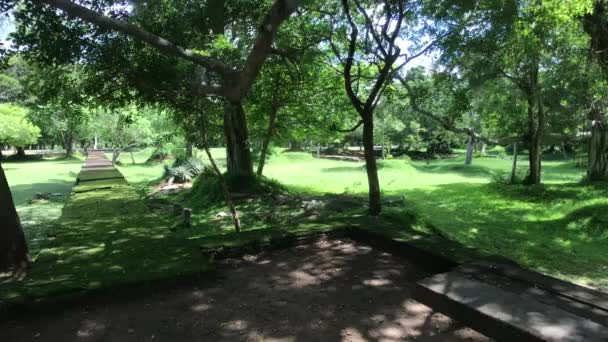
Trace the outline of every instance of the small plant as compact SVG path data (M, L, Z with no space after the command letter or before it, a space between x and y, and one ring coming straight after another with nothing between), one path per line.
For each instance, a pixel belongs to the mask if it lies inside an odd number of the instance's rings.
M191 182L195 178L201 174L206 173L212 174L213 172L210 168L205 165L199 158L192 157L188 159L182 158L177 158L174 162L172 166L164 165L164 178L172 178L174 182L181 183Z
M170 168L170 170L169 170L171 177L174 177L174 181L178 183L184 183L191 182L194 177L190 168L188 165L180 165Z
M204 163L199 159L194 157L190 157L185 163L189 168L193 175L195 177L202 173L206 167Z
M514 177L512 180L512 176L510 172L498 171L492 174L492 182L499 185L507 185L522 184L524 180L528 173L528 169L517 169Z

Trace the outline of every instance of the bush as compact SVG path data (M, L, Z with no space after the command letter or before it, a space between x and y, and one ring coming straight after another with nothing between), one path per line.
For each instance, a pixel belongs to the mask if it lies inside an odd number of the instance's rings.
M213 171L207 166L198 158L194 157L187 159L180 157L174 161L172 166L165 165L165 170L164 177L167 178L173 177L175 182L182 183L190 182L194 179L201 174L206 173L213 173Z
M497 171L492 176L492 182L499 185L503 185L522 184L526 177L528 173L528 169L516 169L515 179L511 179L511 172Z
M146 163L162 162L168 159L174 158L179 159L185 159L185 149L182 147L176 147L176 145L172 143L167 143L161 147L157 147L153 152L149 158L147 159Z
M228 188L231 193L235 193L262 196L276 194L285 192L285 188L281 184L274 180L269 179L263 176L254 176L250 177L236 176L230 176L225 173L225 178ZM213 171L207 168L206 171L201 174L195 179L191 192L191 199L194 207L224 201L223 194L219 178Z
M408 162L412 160L412 159L409 155L405 154L402 155L397 158Z
M184 164L185 165L181 165L170 168L169 172L171 177L173 177L175 182L180 183L186 183L192 181L193 177L194 176L192 171L189 167L188 165Z

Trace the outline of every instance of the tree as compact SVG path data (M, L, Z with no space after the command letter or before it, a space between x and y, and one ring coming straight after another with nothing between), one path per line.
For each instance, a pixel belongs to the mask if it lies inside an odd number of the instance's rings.
M448 72L435 72L428 75L423 68L411 68L404 77L398 74L397 78L400 82L396 92L400 95L405 93L406 105L409 110L419 114L421 125L426 132L427 152L431 158L436 152L448 152L451 141L446 140L449 132L460 134L466 134L468 139L466 164L471 164L473 148L480 138L481 129L479 112L474 115L469 96L470 90L467 82L456 75Z
M587 176L591 180L604 180L608 179L608 129L606 126L606 108L608 108L605 98L594 98L587 117L590 122L591 130L591 135L589 143L589 155ZM608 81L608 3L603 0L595 0L593 6L593 10L583 16L582 19L584 29L591 39L590 48L590 53L593 60L602 68L604 81L602 91L596 93L605 94L606 81Z
M0 163L0 222L2 222L0 233L2 236L0 239L0 271L6 271L15 268L25 269L31 264L28 248L18 214L17 214L5 173Z
M139 114L137 108L133 106L120 109L102 110L97 110L95 120L104 123L99 129L99 135L102 140L111 146L113 151L112 156L112 163L116 163L119 157L122 152L137 146L144 146L152 143L152 131L151 124L148 118Z
M40 135L40 129L34 125L27 119L26 110L25 108L10 104L0 104L0 144L8 144L16 147L20 157L24 156L24 146L26 145L35 143Z
M84 76L83 71L80 67L72 65L57 67L33 65L24 82L25 91L29 94L29 117L37 125L43 128L43 135L54 142L59 142L65 150L67 156L71 156L73 152L73 147L78 140L85 140L93 137L84 136L87 132L87 126L90 112L87 107L92 106L91 100L83 91L83 82Z
M541 147L543 140L547 135L547 119L546 92L552 85L547 83L547 71L560 65L564 58L564 52L579 54L578 59L583 59L581 46L585 46L585 41L580 39L581 25L569 12L585 10L585 4L578 2L572 6L564 6L560 1L518 0L503 2L481 1L473 6L465 6L453 11L443 4L438 4L435 13L439 13L435 20L453 20L461 23L466 29L448 36L440 42L444 51L442 61L451 68L456 68L465 75L473 85L482 84L489 79L504 78L510 81L519 91L527 106L527 127L523 139L529 148L529 173L526 179L527 184L538 184L541 180Z
M360 117L360 122L351 131L363 125L363 141L369 191L369 212L373 217L381 213L381 202L380 187L374 149L374 112L385 88L391 81L395 69L398 70L408 62L427 51L428 47L415 54L403 54L398 44L404 35L403 31L408 24L413 28L417 24L416 5L412 2L395 1L371 2L342 0L341 5L346 21L330 20L330 45L340 66L346 92L353 107ZM394 66L401 57L400 66Z
M170 6L178 3L164 2L156 5L135 3L132 11L116 10L112 1L94 1L93 10L75 2L64 0L32 0L19 7L16 17L19 24L17 43L30 46L33 50L40 48L42 58L52 55L60 59L70 59L75 62L82 54L82 45L97 45L104 42L124 44L124 39L108 32L121 32L135 41L128 44L129 52L133 53L133 46L144 43L145 47L152 47L168 56L193 63L198 69L199 78L196 87L191 88L190 97L203 96L218 96L224 98L224 130L227 148L228 173L248 176L254 174L248 138L248 132L242 102L247 95L259 72L260 68L271 51L271 46L280 26L296 9L301 3L296 0L276 0L263 16L263 20L252 30L246 29L237 33L257 32L252 39L243 39L246 35L240 36L233 43L247 42L249 53L235 65L225 64L226 59L215 51L210 51L216 56L208 56L208 50L204 51L215 38L222 40L227 24L236 24L227 22L227 5L222 1L210 1L201 9L206 11L207 32L197 27L186 31L199 33L194 36L184 35L182 30L170 32L172 26L165 23L176 24L175 19L165 13L175 14L181 11L162 11L162 6ZM173 38L185 37L194 48L189 49L147 30L145 26L153 26L159 22L163 23L161 27L152 27L168 33L172 33ZM60 16L56 8L69 16L78 18L94 26L86 25L80 21L66 20ZM63 27L65 35L60 36L49 30L48 22L54 22L53 30ZM160 20L139 20L151 14ZM95 32L95 34L84 36L80 34L83 30ZM114 73L113 77L118 77L119 72ZM68 37L73 37L75 41L70 41Z

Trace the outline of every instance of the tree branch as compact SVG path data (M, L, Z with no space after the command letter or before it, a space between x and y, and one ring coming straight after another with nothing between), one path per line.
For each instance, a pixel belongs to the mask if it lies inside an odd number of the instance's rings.
M342 0L342 6L350 27L351 29L347 57L344 63L343 73L344 75L345 89L350 100L357 112L361 114L363 110L363 103L357 96L353 90L352 85L352 76L351 72L355 54L358 31L356 24L354 22L349 10L348 0ZM337 53L337 48L335 52Z
M332 130L342 133L346 133L355 131L357 129L364 123L363 120L360 120L356 125L349 129L338 129L336 125L331 126Z
M121 32L141 41L145 42L158 49L172 55L186 59L224 76L231 75L234 71L230 67L216 59L202 55L190 50L177 45L164 38L151 33L138 26L122 20L114 19L96 12L85 7L68 0L32 0L36 3L41 4L46 4L53 8L60 9L70 16L77 17L85 21L93 24L103 29Z
M471 137L476 141L481 141L488 144L497 145L502 145L511 143L524 141L524 138L520 136L515 136L496 138L483 137L470 128L462 128L454 126L452 123L437 115L420 107L417 101L413 95L413 91L411 87L404 78L400 74L396 73L396 77L404 87L406 89L412 109L420 114L433 120L440 124L445 129L454 133L461 134L465 134Z
M302 0L275 0L271 8L265 17L259 29L253 46L249 54L244 67L240 73L240 82L239 86L240 90L240 98L244 97L251 87L272 47L275 35L279 27L299 6Z

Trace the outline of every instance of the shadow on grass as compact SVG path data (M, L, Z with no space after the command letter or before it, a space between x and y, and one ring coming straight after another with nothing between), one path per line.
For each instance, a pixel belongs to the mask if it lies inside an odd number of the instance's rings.
M470 165L456 164L443 164L439 165L435 164L424 165L417 163L412 165L416 170L423 173L440 174L456 174L461 176L482 177L489 178L495 175L496 171L486 167L474 164Z
M162 217L150 213L135 194L133 190L127 186L117 186L111 189L74 194L65 207L59 224L49 239L43 244L31 271L22 283L2 284L0 288L0 300L11 300L41 298L76 291L109 287L125 283L140 282L159 277L205 268L206 262L194 244L180 235L171 235L169 230L170 222Z
M438 186L430 190L415 190L408 192L407 197L412 200L414 210L424 217L425 222L444 232L449 238L468 246L475 247L487 253L503 255L529 267L564 278L586 282L608 290L608 268L604 265L608 257L608 241L605 227L608 223L608 206L607 191L575 184L555 185L546 185L540 195L528 193L529 188L524 187L504 188L491 185L451 184Z
M48 182L41 183L21 184L15 185L10 187L14 202L16 206L20 206L27 205L36 193L44 193L51 194L48 201L55 202L62 202L66 200L66 197L72 187L73 183L72 181L67 181L63 179L49 179ZM61 193L61 196L52 196L53 193Z
M130 284L141 284L209 270L209 256L205 251L222 246L238 246L256 240L263 240L285 235L302 235L330 230L359 220L356 215L345 214L334 219L289 211L288 216L266 219L267 212L279 212L291 204L272 208L254 203L240 206L245 230L240 235L233 232L230 220L203 218L202 223L191 228L183 228L177 225L180 219L166 213L151 212L132 187L122 184L114 184L109 188L99 188L92 191L80 192L79 185L64 208L59 222L46 241L42 242L32 270L22 283L0 283L0 301L13 302L32 300L42 300L76 292L112 288ZM210 210L225 210L222 206Z
M356 172L365 172L365 165L362 166L358 164L354 165L348 166L340 166L334 167L322 168L321 171L325 173L333 173L335 172L340 173L347 172L345 173Z

